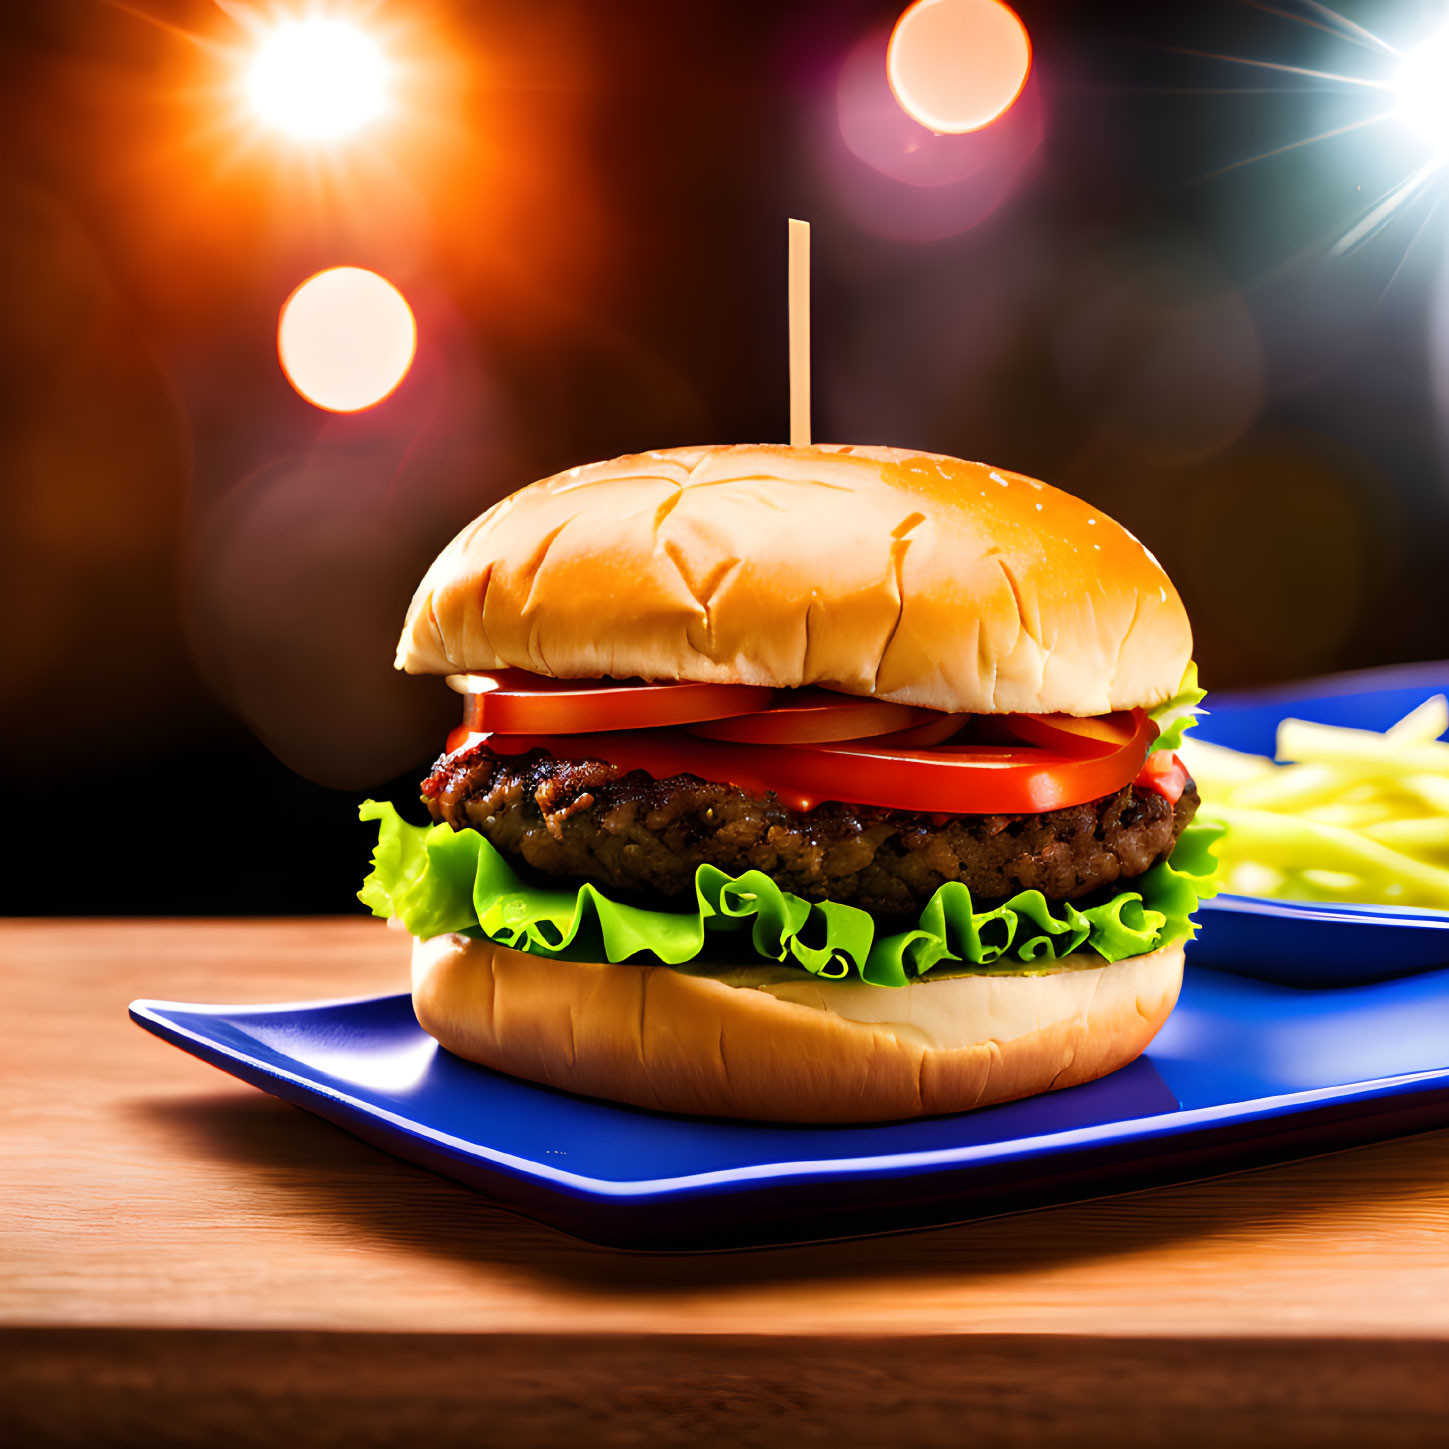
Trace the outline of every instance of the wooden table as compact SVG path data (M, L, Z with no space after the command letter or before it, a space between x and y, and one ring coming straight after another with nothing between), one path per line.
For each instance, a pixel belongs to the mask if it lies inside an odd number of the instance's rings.
M713 1256L652 1258L591 1247L502 1211L457 1185L401 1163L158 1042L125 1018L134 996L226 1001L301 999L403 988L407 943L370 920L0 923L4 1033L0 1190L0 1437L11 1443L509 1444L972 1444L1419 1444L1449 1441L1449 1131L1213 1180L886 1239Z

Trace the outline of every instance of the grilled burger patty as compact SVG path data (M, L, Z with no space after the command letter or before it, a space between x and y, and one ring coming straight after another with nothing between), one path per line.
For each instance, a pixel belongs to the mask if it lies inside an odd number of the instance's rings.
M771 793L760 799L730 785L682 775L661 781L599 761L561 761L540 749L521 756L495 756L482 746L439 760L423 786L423 798L434 819L460 829L473 826L504 854L546 876L591 882L625 898L686 903L698 865L710 863L731 874L759 868L784 889L807 899L843 901L883 915L913 915L944 881L961 880L982 903L1034 888L1053 900L1078 899L1139 875L1167 856L1200 803L1192 781L1175 807L1158 793L1130 787L1096 801L1036 815L935 816L830 801L804 813L788 809Z

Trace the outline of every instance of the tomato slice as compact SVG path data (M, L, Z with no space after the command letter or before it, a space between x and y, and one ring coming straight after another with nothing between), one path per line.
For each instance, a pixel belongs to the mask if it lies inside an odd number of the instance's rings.
M465 749L470 749L479 744L486 743L490 738L487 732L474 730L467 722L452 729L446 737L444 753L449 756Z
M931 718L923 723L876 738L877 745L911 749L924 749L944 742L956 735L971 721L972 716L964 714L959 715L930 711ZM466 721L448 733L444 753L451 754L488 741L489 734Z
M875 745L907 749L922 749L944 743L960 733L974 718L968 714L951 714L932 711L931 718L920 724L874 739Z
M1148 756L1134 782L1138 788L1155 791L1165 797L1171 804L1176 805L1186 788L1189 778L1188 772L1174 753L1164 750Z
M1144 711L1134 711L1132 732L1109 752L1086 755L1042 748L947 743L928 750L895 749L875 741L856 746L817 745L815 752L847 760L853 776L860 778L869 794L854 793L846 798L864 803L885 803L894 808L946 813L1037 813L1091 801L1116 792L1134 780L1157 729Z
M907 749L924 749L941 743L960 732L971 716L940 714L928 722L873 739L876 746ZM475 729L466 722L451 730L446 738L445 754L451 754L489 742L492 737L488 732ZM576 751L574 756L582 759L582 751Z
M536 733L556 734L657 728L725 718L768 708L777 692L769 687L687 681L659 684L558 679L517 670L448 676L449 685L467 696L463 721L469 732Z
M731 783L755 796L773 791L788 808L806 811L822 801L833 800L934 814L1024 814L1057 809L1107 796L1131 783L1141 769L1156 728L1143 711L1134 711L1132 735L1109 754L1075 755L1028 745L945 745L917 751L878 741L799 745L753 745L704 739L675 730L635 731L590 735L493 735L469 739L505 756L541 748L562 759L602 759L626 771L639 769L659 780L682 774Z
M801 744L841 741L892 734L929 721L939 712L866 697L847 696L821 689L805 688L779 692L773 708L718 721L689 725L689 732L704 738L756 744Z
M1003 717L1003 723L1010 733L1029 743L1071 754L1093 755L1112 752L1131 739L1137 726L1131 711L1122 711L1112 714L1094 717L1080 717L1062 714L1020 714Z

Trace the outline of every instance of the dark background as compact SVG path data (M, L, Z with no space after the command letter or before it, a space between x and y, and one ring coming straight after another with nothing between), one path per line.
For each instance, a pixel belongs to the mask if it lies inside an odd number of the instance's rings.
M879 60L900 3L574 0L365 6L400 70L398 113L326 156L257 132L234 93L251 43L239 13L195 0L53 0L0 11L0 601L0 793L11 843L0 903L8 913L347 912L370 849L354 805L368 792L406 800L456 712L442 682L394 675L391 650L413 585L439 546L486 505L533 478L619 451L785 437L785 216L814 223L815 436L981 457L1079 492L1122 520L1157 552L1185 595L1210 689L1444 654L1449 587L1439 393L1449 341L1443 277L1449 219L1430 151L1393 119L1301 145L1382 111L1383 92L1215 56L1376 78L1393 60L1298 4L1020 4L1036 47L1032 80L1008 116L975 137L936 139L886 113ZM332 417L300 400L276 366L277 307L311 271L345 262L376 268L404 290L420 321L419 360L398 393L369 413ZM1432 5L1345 4L1343 13L1405 46L1429 32Z

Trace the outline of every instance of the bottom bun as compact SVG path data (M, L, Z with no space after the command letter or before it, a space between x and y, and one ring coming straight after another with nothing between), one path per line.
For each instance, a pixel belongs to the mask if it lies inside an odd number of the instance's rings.
M1175 1005L1183 976L1182 943L1110 964L1071 964L1043 976L965 975L890 988L819 978L762 964L705 976L665 967L552 960L456 934L414 942L412 999L419 1024L449 1051L506 1073L574 1092L676 1113L806 1123L881 1121L955 1112L1079 1084L1125 1066L1146 1049Z

